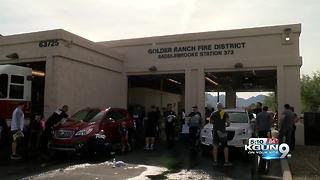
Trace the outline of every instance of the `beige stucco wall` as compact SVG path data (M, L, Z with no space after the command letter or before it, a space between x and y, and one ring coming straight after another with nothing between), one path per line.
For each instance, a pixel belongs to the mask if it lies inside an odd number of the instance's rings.
M144 106L146 111L147 112L151 110L151 106L153 105L160 108L161 110L161 107L166 107L166 105L170 103L173 104L173 110L178 113L178 103L182 101L183 96L182 95L166 92L164 92L157 90L146 88L129 88L128 91L128 103L131 104L139 104Z
M0 37L0 64L46 61L45 93L44 106L44 114L47 118L55 109L64 104L70 105L70 114L84 107L92 106L97 107L113 106L116 107L126 107L127 103L126 95L127 79L123 69L123 62L124 56L105 47L63 30L53 30L47 31ZM48 47L39 47L39 42L43 40L49 40L56 39L60 42L58 46ZM19 59L14 60L4 57L14 52L19 54Z
M300 116L301 108L301 101L300 96L301 92L300 83L300 67L296 66L279 66L278 69L278 104L279 106L277 111L282 112L284 108L284 104L289 104L294 107L296 113ZM295 125L297 126L296 133L296 143L299 144L304 144L304 128L303 123L299 122Z
M128 57L125 61L125 71L129 73L149 73L148 69L152 66L156 66L159 72L182 71L186 69L194 69L217 70L221 71L226 70L234 70L234 64L238 62L242 62L245 68L264 68L275 67L279 64L288 64L301 65L301 59L299 53L299 37L301 29L300 25L294 25L290 26L282 26L258 28L213 32L195 33L178 35L164 36L145 38L105 42L99 43L116 51L124 54ZM195 46L197 50L200 45L210 45L230 43L236 43L239 42L245 42L245 48L233 49L235 54L229 55L207 56L200 56L184 58L175 58L159 59L157 56L161 54L147 53L151 49L170 48L188 46ZM284 29L289 27L292 28L291 44L283 44L282 38ZM205 51L196 51L199 53Z
M118 82L123 82L123 78L122 73L114 72L99 67L88 65L81 63L65 58L60 58L58 57L54 59L53 63L55 87L55 95L56 99L55 103L56 107L66 104L70 105L70 113L86 107L97 107L101 108L106 107L126 107L126 98L121 94L124 94L123 90L124 88L123 84Z

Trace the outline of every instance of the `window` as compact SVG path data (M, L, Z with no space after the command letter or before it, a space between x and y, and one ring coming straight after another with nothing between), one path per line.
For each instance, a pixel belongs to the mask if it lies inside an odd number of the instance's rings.
M113 110L109 112L108 113L107 118L113 118L111 119L118 121L116 120L120 120L126 117L126 114L124 113L120 110Z
M24 86L22 85L10 85L10 98L15 99L22 99L24 98L23 93L24 95Z
M109 111L106 116L106 120L107 118L109 121L110 117L112 119L114 119L113 116L114 111L113 113L113 111Z
M126 117L126 114L122 113L124 112L120 110L116 110L118 111L115 111L114 116L115 116L115 120L120 120Z
M88 112L87 110L84 110L80 111L75 114L70 118L72 118L80 120L86 119L84 118L87 116Z
M0 77L0 98L7 98L8 82L8 75L6 74L1 74Z
M246 112L227 112L229 116L230 122L233 123L248 123L248 116Z
M9 98L14 99L23 99L24 97L24 76L12 75L11 74L11 78L10 91Z
M20 84L24 84L24 76L12 75L11 76L11 83Z
M101 111L97 110L83 110L81 111L80 111L75 114L70 118L72 118L84 121L84 122L88 122L89 121Z
M90 122L97 122L101 120L101 118L102 120L106 113L105 111L104 111L102 111L97 114L91 119L90 118Z

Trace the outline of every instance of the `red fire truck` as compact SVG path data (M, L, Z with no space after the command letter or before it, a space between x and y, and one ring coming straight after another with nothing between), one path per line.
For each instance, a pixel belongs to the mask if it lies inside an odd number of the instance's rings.
M10 125L11 116L19 101L20 102L24 102L25 106L24 111L26 120L30 114L31 108L31 97L32 75L32 69L30 68L13 65L0 65L0 117L1 117L7 120L8 125ZM25 124L29 124L27 121Z

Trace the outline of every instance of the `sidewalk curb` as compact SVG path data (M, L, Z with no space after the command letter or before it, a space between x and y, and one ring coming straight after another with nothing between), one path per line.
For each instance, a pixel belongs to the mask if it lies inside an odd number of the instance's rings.
M291 171L287 160L285 157L285 159L281 159L280 161L282 173L282 179L285 180L290 180L294 179L292 177Z

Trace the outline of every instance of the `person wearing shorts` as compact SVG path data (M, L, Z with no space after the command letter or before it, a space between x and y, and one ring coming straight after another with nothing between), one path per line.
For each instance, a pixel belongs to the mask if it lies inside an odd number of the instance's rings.
M177 117L176 113L172 110L172 104L167 104L167 109L164 113L165 125L166 136L168 147L170 148L174 146L175 136L175 128Z
M19 143L20 142L21 142L24 136L22 130L23 132L24 122L24 114L23 112L24 104L23 102L19 102L18 105L14 111L13 110L11 125L11 130L13 138L12 147L12 152L11 159L18 160L16 159L21 159L21 156L17 154L17 147Z
M223 105L222 103L218 103L217 106L217 111L213 112L210 117L211 120L213 124L213 158L214 160L213 165L217 166L215 165L219 164L217 162L218 148L220 143L224 149L224 155L225 161L224 166L229 166L233 165L229 162L229 153L227 143L227 137L226 126L227 128L230 124L229 117L227 113L223 111Z
M121 127L119 129L119 133L121 137L121 152L124 153L126 149L129 151L131 151L131 147L129 141L129 131L128 129L125 121L124 120L121 124Z
M200 128L202 124L202 119L201 114L198 110L198 108L197 106L193 106L192 108L192 112L187 116L190 117L188 124L189 126L189 131L190 143L191 147L196 147L198 143L199 135Z
M157 112L155 106L151 106L151 111L149 112L145 121L145 150L149 150L153 151L154 149L155 138L156 136L158 125L158 119L159 117Z

